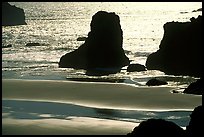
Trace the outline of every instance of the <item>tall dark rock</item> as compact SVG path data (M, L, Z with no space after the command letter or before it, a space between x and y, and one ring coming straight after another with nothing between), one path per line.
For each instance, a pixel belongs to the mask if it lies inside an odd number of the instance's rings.
M103 11L99 11L92 17L91 26L90 24L91 30L88 35L88 38L86 38L85 43L80 46L79 48L72 52L68 53L64 55L60 58L59 67L66 68L84 69L105 68L121 68L121 67L129 65L130 62L127 56L126 56L122 47L123 41L123 33L120 25L120 21L119 16L114 13L110 13Z
M2 26L9 26L22 25L26 25L25 18L25 14L23 9L19 8L14 5L14 6L11 5L7 2L2 2Z
M159 47L159 50L154 53L150 54L147 59L146 64L147 69L152 70L158 70L162 71L167 74L180 75L186 75L199 77L203 76L203 65L204 65L202 45L202 16L198 16L197 20L196 18L190 18L191 22L169 22L164 25L164 35Z

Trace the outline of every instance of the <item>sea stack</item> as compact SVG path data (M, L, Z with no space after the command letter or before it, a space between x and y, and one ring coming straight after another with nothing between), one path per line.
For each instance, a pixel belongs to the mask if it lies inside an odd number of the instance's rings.
M105 11L98 11L92 18L91 25L90 23L91 30L88 34L88 36L85 41L86 42L79 47L79 48L72 52L68 53L64 55L60 58L59 67L66 68L72 68L79 69L92 70L96 69L105 70L114 70L114 68L120 68L124 66L126 66L130 64L130 62L127 56L126 56L122 47L123 41L123 32L120 25L120 20L118 15L117 15L113 12L109 13Z
M27 23L25 21L25 14L23 9L19 8L14 5L14 6L11 5L7 2L2 2L2 26L9 26L22 25L26 25Z
M154 53L150 54L147 59L146 64L147 69L152 70L158 70L162 71L167 74L178 75L184 75L200 77L203 76L204 69L203 66L204 64L202 39L202 16L197 16L199 17L195 19L194 17L189 20L192 22L169 22L165 24L164 25L164 35L159 47L159 50Z

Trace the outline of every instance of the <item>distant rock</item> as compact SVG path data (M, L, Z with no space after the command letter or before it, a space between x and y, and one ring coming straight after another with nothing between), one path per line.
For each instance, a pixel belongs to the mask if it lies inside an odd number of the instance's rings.
M156 86L169 84L165 81L159 80L155 78L151 79L145 84L148 86Z
M3 46L1 47L4 48L9 48L13 46L10 44L9 45Z
M40 43L27 43L25 46L29 47L36 46L40 46Z
M46 46L50 44L43 43L33 42L29 43L28 43L24 46L29 47L42 46Z
M168 121L161 119L149 119L145 121L144 121L139 124L139 126L135 127L132 132L128 133L127 135L131 136L140 137L172 137L185 137L185 132L181 127L174 123L170 121Z
M188 94L192 94L203 95L204 89L204 81L202 77L201 79L197 80L197 81L190 84L183 92L184 93Z
M158 70L162 71L167 74L178 75L185 75L199 77L203 76L204 68L203 69L204 63L204 58L202 39L203 41L202 32L202 16L198 16L197 20L196 18L190 18L191 22L169 22L164 25L164 35L159 46L159 50L149 55L146 61L146 66L148 70Z
M185 14L189 12L180 12L181 14Z
M201 11L202 13L202 8L200 8L196 10L191 11L193 12L197 12Z
M2 5L2 26L7 26L22 25L26 25L27 23L25 21L25 14L23 9L19 8L14 5L14 6L11 5L7 2L3 2Z
M130 64L127 68L127 72L132 72L137 71L138 72L142 71L146 71L146 67L144 65L138 64Z
M85 41L87 37L79 37L78 36L77 41Z
M123 41L123 33L120 25L120 21L119 16L114 13L110 13L103 11L98 11L92 18L91 25L91 30L88 35L88 38L86 38L85 43L80 46L79 48L72 52L66 54L61 57L59 63L59 67L64 68L73 68L78 69L93 70L96 68L106 69L107 68L121 68L125 66L129 65L130 62L127 56L126 56L122 47Z

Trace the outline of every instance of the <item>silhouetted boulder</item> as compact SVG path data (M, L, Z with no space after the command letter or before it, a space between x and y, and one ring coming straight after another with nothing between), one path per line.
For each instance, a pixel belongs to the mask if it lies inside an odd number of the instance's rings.
M162 71L167 74L180 75L186 75L199 77L203 76L204 69L203 66L204 65L202 43L202 16L198 16L197 20L194 18L190 18L191 22L169 22L164 25L164 35L159 47L159 50L149 55L146 61L146 66L148 70L158 70Z
M1 47L4 48L9 48L13 46L10 44L9 45L3 46Z
M188 126L186 126L186 129L187 137L198 137L202 136L203 132L203 126L202 126L204 118L203 120L204 113L203 115L203 108L201 104L200 106L196 107L193 111L190 116L191 118Z
M189 12L180 12L181 14L185 14Z
M197 12L202 11L202 8L200 8L196 10L191 11L193 12Z
M25 14L23 9L19 8L14 5L14 6L11 5L7 2L2 2L2 26L6 26L21 25L26 25L25 18Z
M146 67L144 65L138 64L130 64L127 68L127 72L131 72L138 71L136 72L142 71L146 71Z
M164 81L153 78L154 79L150 79L146 84L146 85L151 86L156 86L169 84L165 81Z
M192 94L203 95L204 87L204 81L202 77L201 79L197 80L197 81L190 84L183 92L183 93Z
M79 37L78 36L77 41L85 41L86 39L86 37Z
M129 65L130 62L127 56L126 56L122 47L123 41L123 33L120 24L119 16L114 13L110 13L103 11L98 11L92 18L91 25L91 30L88 35L88 38L86 38L85 43L80 46L79 48L72 52L68 53L64 55L60 58L59 67L66 68L84 69L89 70L93 70L96 68L121 68L121 67Z
M139 126L135 127L133 131L132 132L127 134L128 135L138 137L185 137L185 132L181 127L170 121L168 121L161 119L147 119L149 120L144 121L139 124Z
M36 46L40 46L40 43L27 43L25 46L29 47Z

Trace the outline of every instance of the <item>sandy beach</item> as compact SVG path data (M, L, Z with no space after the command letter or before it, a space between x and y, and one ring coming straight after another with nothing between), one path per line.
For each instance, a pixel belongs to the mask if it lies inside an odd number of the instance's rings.
M91 82L58 81L56 80L26 80L4 79L2 81L2 100L3 104L2 119L2 130L3 134L87 134L91 135L110 134L124 135L132 131L133 128L139 124L139 121L126 121L112 118L108 118L109 114L112 117L123 110L159 111L180 111L184 112L186 111L190 112L197 106L202 104L202 96L185 94L175 94L171 93L172 87L137 87L119 83ZM113 113L110 111L104 111L106 117L99 117L104 112L99 112L104 109L118 110ZM173 113L167 112L166 115ZM72 114L67 114L68 112L72 112ZM72 108L70 104L74 105ZM46 105L45 102L49 102Z

